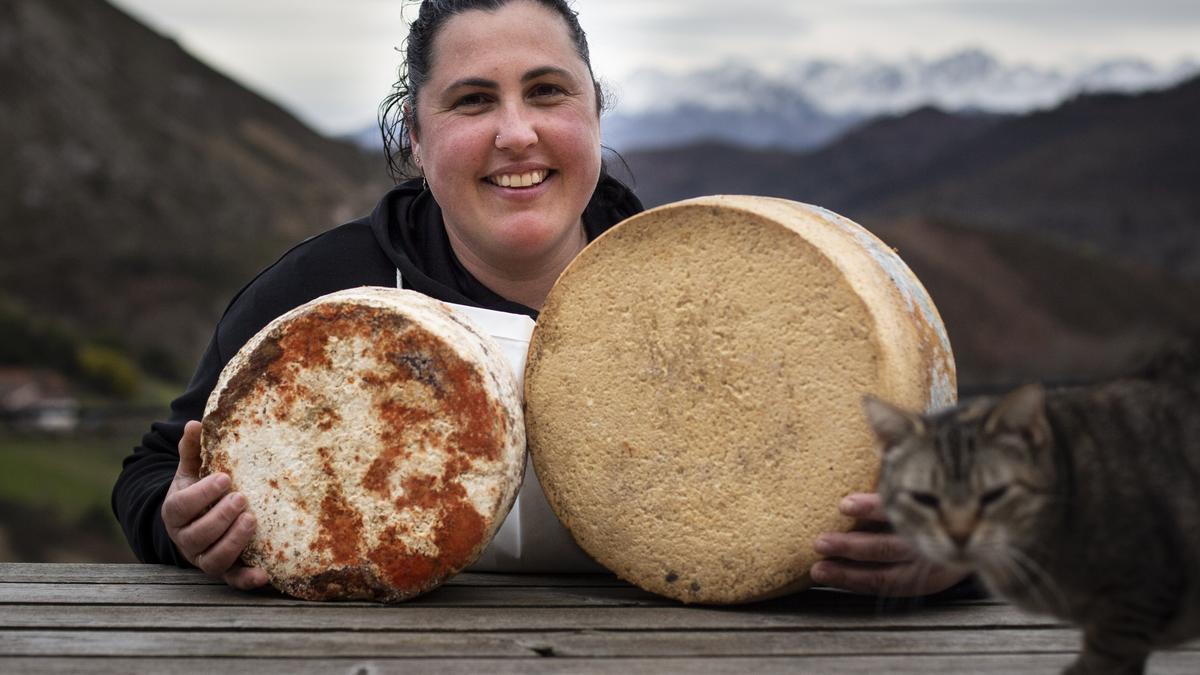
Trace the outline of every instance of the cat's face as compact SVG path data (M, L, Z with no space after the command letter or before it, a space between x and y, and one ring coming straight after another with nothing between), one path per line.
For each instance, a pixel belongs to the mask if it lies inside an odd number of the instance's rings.
M1012 569L1022 548L1029 544L1034 518L1047 506L1053 479L1053 465L1048 449L1051 434L1045 420L1041 388L1023 388L999 401L982 401L924 417L871 398L864 403L868 418L881 443L883 463L879 488L887 515L898 532L910 539L925 558L955 568L1002 573Z

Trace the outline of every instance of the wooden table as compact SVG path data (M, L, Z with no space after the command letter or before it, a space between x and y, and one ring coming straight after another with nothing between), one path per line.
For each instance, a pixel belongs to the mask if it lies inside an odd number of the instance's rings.
M798 672L825 673L1053 673L1071 660L1079 642L1078 632L1046 618L1026 615L1003 603L983 600L949 600L906 606L828 591L813 591L766 603L730 608L683 606L606 576L459 575L437 591L401 605L300 602L270 592L242 593L212 582L197 572L159 566L0 563L0 672L345 673L360 675L394 672L523 673ZM1151 673L1200 674L1200 642L1152 657Z

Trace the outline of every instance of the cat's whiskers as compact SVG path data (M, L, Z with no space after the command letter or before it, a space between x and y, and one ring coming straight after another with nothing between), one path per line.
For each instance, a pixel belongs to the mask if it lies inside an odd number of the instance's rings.
M1008 553L1008 546L1000 542L989 541L981 543L977 548L976 568L993 593L1002 594L1002 589L1017 584L1032 587L1028 574L1018 567L1016 563Z
M881 614L894 607L899 606L901 598L894 593L898 587L899 579L893 579L880 588L879 592L876 596L875 609L876 614Z
M1008 556L1004 554L1004 545L989 539L984 539L972 544L970 552L970 567L972 572L977 572L996 577L1001 577L1008 565Z
M934 568L934 563L922 558L916 561L917 566L916 570L917 578L916 588L924 588L929 577L932 573Z
M918 553L922 557L926 559L949 564L951 556L949 554L953 549L948 540L942 541L935 537L927 536L922 533L916 533L914 540Z
M1037 594L1037 598L1047 612L1056 613L1065 612L1069 606L1066 596L1054 581L1047 571L1030 556L1016 547L1008 546L1007 551L1015 566L1028 572L1027 577L1030 581L1030 590ZM1049 592L1053 597L1048 597L1042 590Z
M879 592L876 597L876 604L875 609L877 614L881 614L893 607L902 605L901 599L905 599L911 603L912 599L895 593L899 589L915 578L916 584L915 588L923 588L927 580L934 569L935 563L925 557L919 556L913 560L913 574L908 576L897 576L892 578Z
M1045 597L1039 589L1037 581L1031 577L1030 572L1021 566L1019 562L1013 557L1000 557L995 559L997 566L996 570L1002 574L995 575L998 587L992 590L1004 596L1026 593L1032 596L1034 602L1039 605L1045 605Z

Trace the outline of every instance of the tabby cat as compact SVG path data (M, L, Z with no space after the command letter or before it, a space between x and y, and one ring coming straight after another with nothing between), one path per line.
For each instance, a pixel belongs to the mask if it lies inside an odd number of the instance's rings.
M1200 371L1194 359L1171 362L1148 373L1095 386L1048 391L1031 384L1000 398L975 400L938 413L921 416L868 396L864 401L865 413L884 450L879 490L891 523L929 560L977 574L992 592L1030 611L1048 613L1083 627L1084 650L1066 673L1142 673L1151 650L1200 636Z

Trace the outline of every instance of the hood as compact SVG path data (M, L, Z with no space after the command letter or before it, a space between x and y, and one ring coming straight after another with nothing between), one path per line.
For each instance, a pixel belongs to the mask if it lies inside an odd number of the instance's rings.
M525 315L537 319L537 310L501 297L478 281L462 266L451 248L443 223L441 209L419 178L399 184L387 193L369 217L369 223L379 245L403 276L403 286L442 301ZM589 242L619 222L644 210L640 201L622 182L603 174L583 214L583 221Z

